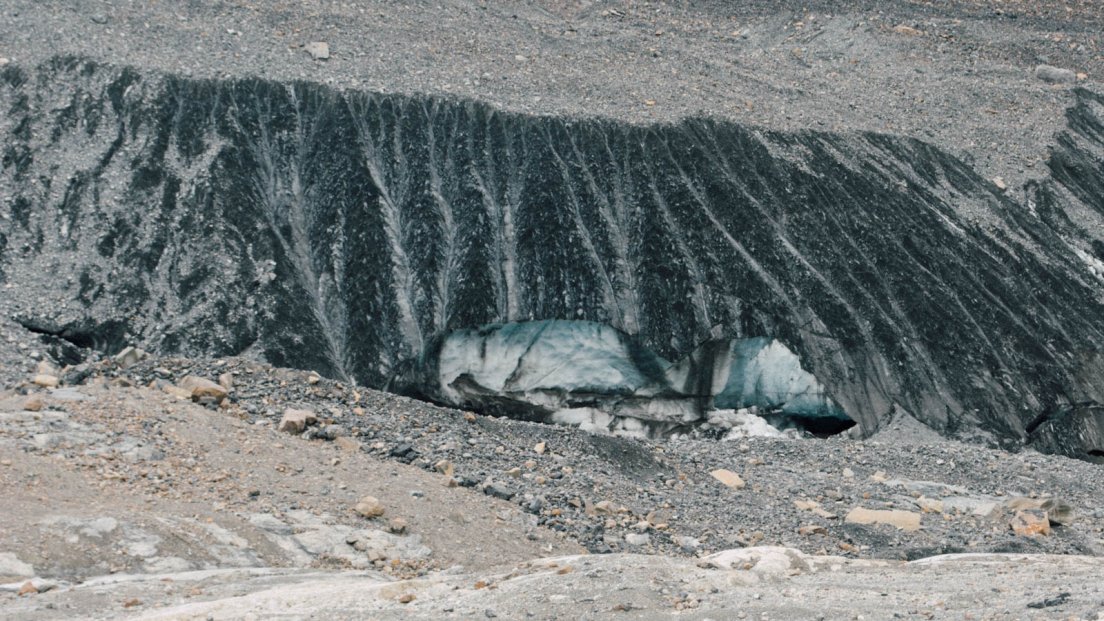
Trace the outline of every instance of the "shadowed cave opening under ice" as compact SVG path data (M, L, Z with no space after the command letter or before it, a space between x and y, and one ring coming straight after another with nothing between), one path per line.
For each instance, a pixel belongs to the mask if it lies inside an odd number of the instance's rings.
M766 423L779 432L793 430L825 438L855 426L855 422L834 402L814 375L802 367L800 358L783 343L768 337L716 340L705 343L680 360L669 362L630 335L603 323L577 320L545 320L487 325L448 332L427 349L412 376L403 381L401 392L451 406L512 418L578 426L591 431L641 437L663 437L695 430L719 438L748 431L736 428Z

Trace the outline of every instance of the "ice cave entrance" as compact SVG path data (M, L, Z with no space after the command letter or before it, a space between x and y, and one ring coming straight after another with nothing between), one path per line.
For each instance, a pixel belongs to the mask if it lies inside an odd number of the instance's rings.
M598 321L547 320L487 325L450 332L422 359L419 391L434 400L479 411L578 426L623 435L658 437L693 430L712 430L722 437L761 418L777 430L794 429L820 436L833 435L856 424L832 399L814 375L802 367L800 358L780 341L767 337L710 341L675 363L666 360L629 335Z

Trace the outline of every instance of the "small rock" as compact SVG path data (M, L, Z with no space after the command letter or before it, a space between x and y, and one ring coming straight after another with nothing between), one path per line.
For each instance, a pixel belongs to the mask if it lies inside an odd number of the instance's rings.
M828 531L825 527L818 525L807 525L799 528L798 531L800 535L808 537L815 534L820 535L827 535Z
M942 513L944 509L944 505L942 501L921 496L922 497L916 499L917 506L925 513Z
M25 581L16 594L20 596L36 594L39 592L37 588L32 581Z
M456 468L451 461L442 459L437 462L434 466L434 469L448 477L452 477Z
M232 373L226 372L227 373L220 374L218 378L218 384L224 388L228 392L232 390L233 386L233 377Z
M905 35L910 36L922 36L924 32L915 28L911 27L907 25L902 24L894 27L893 29L896 33Z
M32 395L25 400L22 408L26 411L38 412L42 410L44 406L44 403L42 399L39 395Z
M852 478L855 476L853 471L850 467L845 467L842 472L842 476L845 478Z
M380 501L376 498L372 496L365 496L359 500L355 507L355 511L363 517L372 518L378 517L384 515L385 509Z
M330 56L329 44L325 42L309 42L304 48L307 53L315 60L328 60Z
M881 483L885 483L888 479L887 474L883 471L879 470L870 476L870 480L874 482Z
M59 385L59 381L57 377L53 375L43 374L34 375L33 383L41 387L50 388L55 388Z
M394 446L389 452L389 456L394 457L409 462L418 457L418 454L416 450L413 446L407 443L402 443Z
M42 360L37 363L35 373L37 374L58 376L59 374L57 369L48 361Z
M361 446L360 442L352 438L344 436L340 436L334 439L334 444L340 449L347 452L357 452L360 450Z
M742 478L737 473L724 469L717 469L710 472L711 476L723 484L734 489L740 489L744 488L746 484Z
M1007 185L1003 178L998 176L993 178L992 181L993 183L998 189L1003 190L1007 189Z
M308 384L313 385L317 385L321 380L321 376L315 372L311 372L307 378Z
M290 408L285 410L277 428L280 431L290 433L294 435L301 434L308 426L317 422L317 418L313 411L308 410L294 409Z
M188 390L169 383L161 384L161 390L166 393L181 399L191 399L192 392Z
M208 379L196 376L190 375L185 377L180 381L179 386L184 389L190 391L191 399L196 402L212 401L216 403L220 403L228 396L228 392L222 386Z
M97 13L90 17L91 21L97 24L106 24L108 20L107 16L103 14Z
M1036 67L1034 73L1035 77L1044 82L1051 84L1067 84L1076 82L1077 78L1075 73L1071 70L1059 68L1044 64Z
M679 548L684 552L691 553L697 550L701 545L700 541L696 538L688 536L674 536L674 541Z
M1011 528L1017 535L1024 536L1049 535L1051 530L1049 520L1046 512L1040 509L1025 509L1017 511L1010 523Z
M7 65L11 62L9 58L4 57L0 57L0 67L6 66Z
M405 593L398 598L399 603L407 604L415 600L416 596L410 593Z
M406 520L400 517L395 517L390 520L388 526L389 531L394 534L404 534L408 528L408 524Z
M633 546L647 546L650 542L650 535L639 533L631 533L624 536L626 544Z
M856 524L887 524L906 531L919 531L921 520L920 514L901 510L874 510L858 507L851 510L845 518L845 522Z
M544 454L546 448L546 444L543 440L535 445L533 450L538 454Z
M113 357L113 361L122 368L126 368L146 358L148 354L142 350L132 346L127 346Z
M131 598L123 601L123 608L130 608L138 606L142 604L141 600L135 598Z
M600 514L611 515L617 513L618 510L615 504L608 500L604 500L596 503L593 508L596 513Z
M492 483L484 488L484 493L493 497L509 501L516 495L516 491L508 487L496 483Z

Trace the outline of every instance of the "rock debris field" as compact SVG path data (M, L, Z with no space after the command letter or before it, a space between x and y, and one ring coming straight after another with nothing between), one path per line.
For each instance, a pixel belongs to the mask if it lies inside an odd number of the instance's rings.
M291 618L405 618L644 617L677 613L700 619L742 614L747 618L854 617L940 618L970 612L980 618L1026 618L1043 612L1092 619L1104 604L1095 576L1104 544L1104 508L1097 465L1028 451L1013 454L892 428L867 441L750 437L722 442L690 438L653 441L597 435L575 429L475 415L241 359L195 360L130 355L65 369L27 362L23 379L0 398L0 481L10 494L0 520L2 607L20 618L235 618L277 610Z

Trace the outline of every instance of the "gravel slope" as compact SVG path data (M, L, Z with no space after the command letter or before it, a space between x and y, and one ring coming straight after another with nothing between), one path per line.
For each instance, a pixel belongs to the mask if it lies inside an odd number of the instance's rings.
M69 0L8 0L0 16L0 56L30 67L54 55L71 53L106 61L196 76L256 76L317 81L339 87L383 92L420 93L476 99L521 112L578 116L606 116L646 124L702 114L776 128L884 131L928 139L971 159L990 176L1002 176L1011 186L1035 175L1069 102L1065 87L1048 85L1032 76L1036 65L1045 63L1085 73L1082 83L1092 87L1104 74L1104 18L1095 2L954 2L928 6L912 2L697 2L693 4L571 1L474 3L469 1L336 3L317 1L147 3ZM329 60L314 60L302 47L314 41L329 44Z

